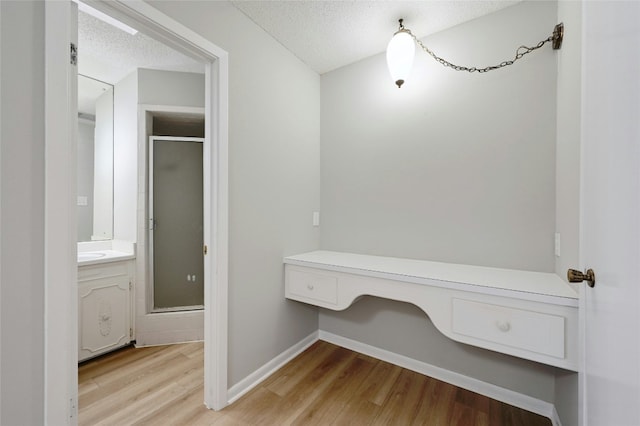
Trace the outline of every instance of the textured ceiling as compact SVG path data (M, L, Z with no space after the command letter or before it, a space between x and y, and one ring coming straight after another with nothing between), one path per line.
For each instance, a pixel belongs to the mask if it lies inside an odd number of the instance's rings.
M481 0L467 1L436 1L432 0L414 1L338 1L316 0L294 1L252 1L236 0L231 3L318 73L324 73L384 51L388 42L398 27L398 19L403 17L405 27L411 30L417 37L421 38L512 5L520 1L485 1Z
M404 18L404 25L420 38L512 5L522 0L457 0L453 1L435 0L412 1L392 0L383 1L355 0L304 0L290 1L272 0L256 1L234 0L232 4L314 70L321 74L382 52L398 26L397 19ZM78 67L79 73L113 85L138 68L145 68L204 73L204 65L168 47L141 33L131 35L83 12L78 13L79 56ZM95 89L89 97L99 95L104 90L97 85L86 85Z
M83 12L78 12L78 42L79 48L78 69L79 73L112 84L119 81L137 68L161 69L165 70L204 73L204 65L166 46L139 32L135 35L131 35Z
M79 75L78 78L78 112L90 116L95 116L95 106L97 98L107 91L112 86L108 84L85 76Z

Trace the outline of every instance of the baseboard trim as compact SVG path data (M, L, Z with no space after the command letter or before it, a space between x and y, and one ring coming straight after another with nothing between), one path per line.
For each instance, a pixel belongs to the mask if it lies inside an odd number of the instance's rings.
M420 361L325 331L319 330L312 333L268 362L232 387L228 391L228 404L231 404L255 387L276 371L301 353L318 340L322 340L425 375L491 398L549 418L554 426L562 426L558 413L554 405L548 402L495 385L457 373Z
M382 349L324 331L320 330L317 335L319 339L399 366L483 395L502 402L515 406L551 419L555 426L560 426L559 418L553 404L504 388L466 376Z
M280 354L271 360L242 380L230 388L227 393L228 397L228 404L231 404L248 392L276 371L301 353L318 340L318 331L315 331L305 338Z

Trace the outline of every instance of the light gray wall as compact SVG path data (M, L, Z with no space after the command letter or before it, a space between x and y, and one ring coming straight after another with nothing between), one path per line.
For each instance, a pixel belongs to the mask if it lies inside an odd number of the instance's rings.
M91 237L93 232L93 212L94 172L94 139L95 123L83 120L78 120L78 155L77 160L78 166L77 185L78 196L82 196L87 197L87 206L78 206L78 241L91 241Z
M558 6L558 22L564 22L565 32L562 49L558 51L557 112L556 175L556 231L561 234L561 255L556 258L556 273L564 279L568 268L581 268L579 251L580 181L581 96L582 44L582 2L559 1ZM564 426L578 426L578 374L559 371L555 381L555 395L554 404Z
M205 83L204 74L146 69L140 68L138 71L138 104L201 107L205 107Z
M396 88L388 75L384 53L322 75L321 203L322 207L321 248L331 250L550 272L554 270L556 98L557 54L548 45L511 67L481 75L458 72L445 68L418 50L412 74L401 89ZM453 343L435 331L422 312L410 305L374 300L359 303L343 312L320 310L320 329L553 402L554 371L540 365ZM426 38L426 44L436 53L462 65L487 66L511 57L520 44L534 45L551 34L557 18L556 2L525 2Z
M205 87L203 74L154 70L141 68L126 77L115 85L114 96L114 238L127 241L137 241L138 175L138 104L204 107L204 95Z
M312 212L319 209L320 78L228 2L153 1L152 5L229 52L229 162L230 198L229 261L229 386L233 385L318 328L317 312L314 308L284 299L282 257L319 248L319 230L312 227Z
M323 249L549 272L554 270L553 237L555 226L555 127L557 54L548 46L511 67L485 74L467 74L445 68L419 50L411 77L400 90L389 81L384 53L322 76L322 136L321 153L322 175L322 220L321 245ZM523 43L534 44L550 35L556 22L556 5L552 2L525 2L429 37L426 41L432 50L457 63L488 66L513 57L516 47Z
M0 425L29 425L44 424L44 168L44 2L15 2L1 1L0 6L0 85L1 89L0 110L2 126L0 130L0 233L1 237L0 252L0 350Z

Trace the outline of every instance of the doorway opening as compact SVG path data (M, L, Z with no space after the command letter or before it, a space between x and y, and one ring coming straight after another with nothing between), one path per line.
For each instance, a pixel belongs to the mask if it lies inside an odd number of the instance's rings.
M227 260L228 210L227 145L228 95L227 54L212 43L143 2L97 1L91 3L93 7L154 37L171 47L205 62L205 114L207 120L203 145L204 179L203 220L203 240L210 250L204 261L205 371L204 401L209 408L220 409L227 405ZM53 205L45 211L46 235L52 242L58 234L67 235L67 229L76 227L76 183L63 177L76 175L68 171L74 169L77 144L75 136L77 72L73 62L61 61L59 53L63 51L69 52L69 46L74 40L77 11L71 0L67 2L46 2L45 17L47 39L45 61L49 77L58 84L47 84L45 98L57 101L45 103L45 114L48 123L69 123L62 126L50 126L47 131L45 161L48 168L48 176L61 176L48 181L45 195L47 199L67 200L60 209ZM47 244L44 255L61 262L50 262L44 267L49 282L48 291L45 295L45 315L49 320L45 340L49 342L69 342L69 345L46 345L50 349L45 355L45 416L53 423L62 423L75 418L77 395L77 353L72 342L77 340L78 314L76 284L68 277L75 277L77 265L75 243L62 238L67 249L61 251L59 244Z

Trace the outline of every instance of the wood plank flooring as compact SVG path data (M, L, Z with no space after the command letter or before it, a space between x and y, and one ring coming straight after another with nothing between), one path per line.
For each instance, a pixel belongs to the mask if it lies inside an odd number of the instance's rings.
M319 340L308 349L232 405L219 412L208 410L203 406L203 343L196 343L136 349L130 347L79 365L79 425L86 425L384 425L519 426L550 426L549 419L370 357Z

